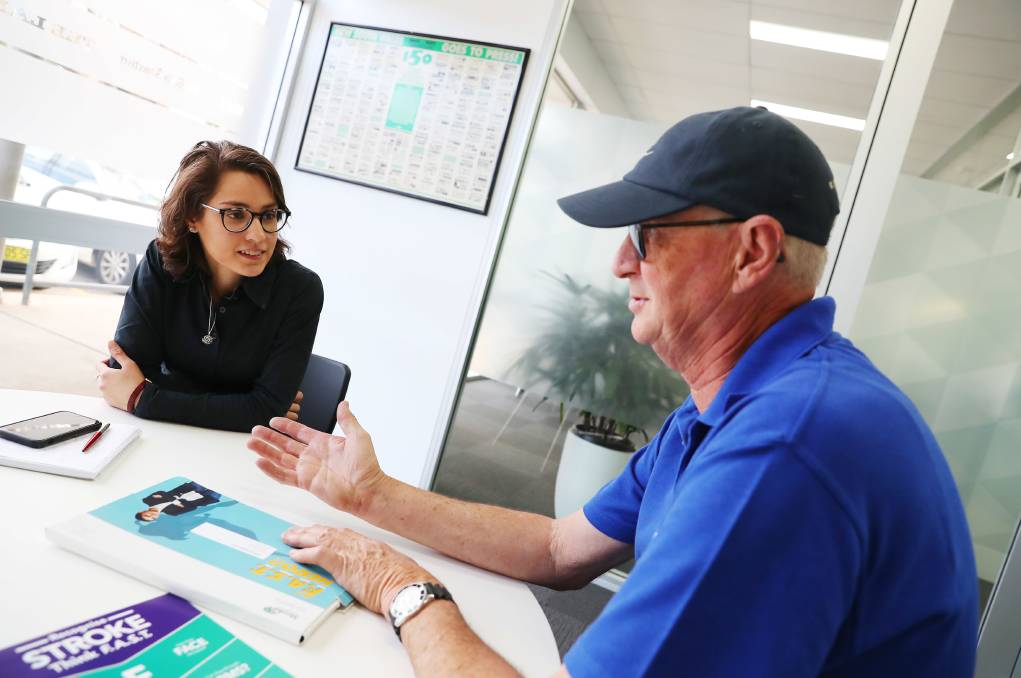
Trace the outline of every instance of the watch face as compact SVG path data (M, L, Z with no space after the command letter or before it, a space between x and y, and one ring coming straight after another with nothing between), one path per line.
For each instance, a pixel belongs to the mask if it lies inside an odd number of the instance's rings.
M426 592L425 587L420 584L415 584L402 589L394 598L390 607L390 615L393 620L399 620L405 616L417 610L426 596Z

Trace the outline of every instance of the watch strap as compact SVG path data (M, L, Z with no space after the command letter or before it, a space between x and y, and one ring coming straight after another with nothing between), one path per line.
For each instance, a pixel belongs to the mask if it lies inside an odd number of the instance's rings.
M427 596L415 612L405 618L405 622L416 614L430 602L434 600L446 600L454 603L452 595L445 587L438 583L424 582L418 584L425 589ZM401 635L401 627L397 625L393 619L390 620L395 633L400 640ZM412 584L408 586L413 586L416 584Z
M448 600L454 602L451 594L445 587L438 583L430 583L426 582L424 586L427 592L433 596L436 600Z

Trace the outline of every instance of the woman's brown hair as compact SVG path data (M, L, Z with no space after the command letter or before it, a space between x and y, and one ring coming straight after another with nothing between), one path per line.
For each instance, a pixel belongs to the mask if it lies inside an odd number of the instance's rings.
M200 141L181 160L168 194L160 207L157 246L162 257L164 269L176 278L189 273L193 266L205 274L210 272L199 237L189 231L188 222L199 218L203 209L201 205L212 197L223 171L236 170L264 178L272 193L278 209L287 209L281 180L273 164L265 157L253 149L228 141ZM289 243L278 238L271 261L281 261L289 249ZM259 227L258 222L249 227Z

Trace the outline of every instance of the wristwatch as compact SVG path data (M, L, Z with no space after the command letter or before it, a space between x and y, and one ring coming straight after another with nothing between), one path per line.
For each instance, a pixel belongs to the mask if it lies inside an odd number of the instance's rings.
M447 600L453 602L453 598L447 589L438 583L430 583L426 582L410 584L399 590L393 599L389 607L388 614L396 634L400 639L400 627L409 619L415 615L426 605L434 600Z

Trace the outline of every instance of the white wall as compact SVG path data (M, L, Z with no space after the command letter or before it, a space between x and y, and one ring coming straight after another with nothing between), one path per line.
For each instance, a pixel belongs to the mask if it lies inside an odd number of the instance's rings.
M325 284L326 300L314 351L349 364L353 373L348 397L361 423L372 433L384 471L409 483L425 485L434 470L503 224L566 11L566 0L517 0L512 3L484 3L455 0L321 0L316 3L279 146L273 157L280 171L294 218L285 235L295 247L292 257L319 273ZM487 217L293 170L301 135L331 20L531 48L530 56Z

